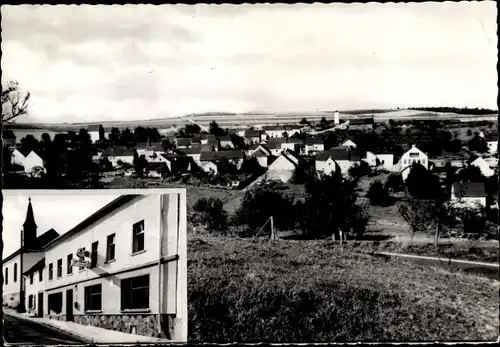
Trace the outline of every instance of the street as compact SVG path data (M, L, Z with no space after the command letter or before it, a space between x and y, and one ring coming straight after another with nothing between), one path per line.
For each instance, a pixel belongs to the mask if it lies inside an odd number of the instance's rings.
M75 337L57 331L49 328L43 325L26 320L17 318L6 314L4 314L4 341L8 343L15 343L35 345L57 345L68 344L72 345L85 344L85 342L79 340Z

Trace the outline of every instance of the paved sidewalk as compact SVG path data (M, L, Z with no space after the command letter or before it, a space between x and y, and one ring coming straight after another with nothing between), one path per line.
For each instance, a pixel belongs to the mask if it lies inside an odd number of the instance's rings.
M27 314L21 314L13 310L4 308L4 314L9 315L41 324L52 328L75 336L89 343L167 343L171 342L170 340L125 333L101 328L97 327L79 324L72 322L62 321L46 318L39 318L31 317Z

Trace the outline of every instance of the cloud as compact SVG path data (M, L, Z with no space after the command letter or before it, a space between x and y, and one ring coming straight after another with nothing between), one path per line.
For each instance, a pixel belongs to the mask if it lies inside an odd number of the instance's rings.
M32 93L30 118L42 121L69 121L86 117L89 121L137 119L178 116L190 112L217 111L286 111L357 108L375 104L390 107L413 105L441 105L496 108L497 89L497 66L496 5L491 2L462 2L458 3L392 4L275 5L117 6L2 6L3 21L2 68L6 78L15 79Z

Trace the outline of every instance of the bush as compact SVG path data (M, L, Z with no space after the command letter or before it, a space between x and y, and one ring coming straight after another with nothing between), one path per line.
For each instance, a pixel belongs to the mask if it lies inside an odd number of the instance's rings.
M193 206L193 210L197 212L203 212L207 209L208 205L208 201L207 199L202 197L203 198L198 199Z
M395 174L393 173L388 176L386 183L386 188L391 191L394 192L400 192L404 190L404 183L401 174Z
M417 164L413 164L407 177L406 184L408 191L413 197L423 199L433 199L442 198L445 193L441 186L441 184L438 176L434 175L423 167L422 165Z
M288 230L295 227L296 217L293 200L280 193L264 189L259 189L254 192L247 192L240 207L235 213L233 217L233 223L236 225L247 225L251 232L261 228L272 215L274 227L279 230Z
M217 198L211 198L207 201L207 205L204 212L204 220L206 223L209 231L221 231L227 227L227 213L223 208L223 204L221 200Z
M367 194L368 199L369 199L371 204L373 205L380 206L388 206L390 202L390 197L389 195L387 186L384 186L381 181L377 180L371 184Z

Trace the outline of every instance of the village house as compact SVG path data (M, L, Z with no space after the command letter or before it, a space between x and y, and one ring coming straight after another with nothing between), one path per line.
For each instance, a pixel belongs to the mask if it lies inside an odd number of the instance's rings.
M293 175L294 170L299 165L299 160L293 153L289 151L285 151L269 165L268 170L266 174L266 180L271 181L280 181L284 183L289 182Z
M39 154L34 151L30 151L30 152L25 158L23 162L24 169L26 173L33 173L35 168L41 168L42 171L45 172L46 160Z
M401 173L403 179L405 182L409 174L411 168L413 164L421 164L424 168L428 170L429 164L429 160L427 154L423 152L414 145L412 146L408 151L403 154L399 161L398 165L398 169Z
M114 146L103 150L102 155L100 155L104 158L108 158L114 168L119 167L121 163L127 163L133 165L135 149L124 146Z
M8 129L4 129L2 132L2 136L3 144L4 148L6 146L10 148L14 147L16 144L16 136L14 132L12 130Z
M282 137L277 137L279 138L269 138L267 141L263 142L271 152L272 155L276 157L280 155L283 150L282 147L282 143L286 143L286 139Z
M366 152L354 149L350 149L349 147L335 147L326 151L318 153L315 158L315 167L317 172L327 174L329 175L340 170L341 174L347 175L350 168L356 165L360 165L362 160L366 158Z
M495 154L498 153L498 134L497 132L493 133L494 132L489 132L484 135L484 137L487 143L488 148L488 152L491 154Z
M229 135L225 135L225 136L218 137L219 144L220 148L234 148L233 142L232 141Z
M260 143L262 140L262 136L263 132L256 130L245 130L244 135L245 143L249 145L256 144Z
M301 127L293 125L274 125L270 126L263 126L262 128L264 132L264 134L269 138L267 139L276 138L281 138L286 136L287 137L291 137L296 134L300 133Z
M24 162L26 158L26 157L29 153L29 151L24 151L20 148L15 148L17 149L12 150L11 155L11 163L13 164L22 166L24 169Z
M198 145L200 146L195 146L178 150L178 152L179 152L187 156L192 158L194 162L198 165L201 165L200 157L203 150L203 145ZM209 145L204 145L207 146L211 146ZM210 151L210 149L207 150Z
M192 165L194 162L192 157L184 155L180 155L172 153L162 153L155 158L152 162L154 164L159 164L163 163L166 165L167 169L166 175L168 176L176 174L181 174L189 172L192 170Z
M21 230L21 238L22 242L20 248L6 257L3 257L2 263L3 281L3 303L13 308L18 308L21 312L27 309L26 299L27 287L26 279L22 275L40 261L44 258L43 247L60 235L53 229L52 229L37 237L37 226L35 220L31 198L28 202L26 217Z
M365 118L358 118L349 120L349 130L372 130L374 126L374 118L372 117L369 117Z
M494 175L494 170L492 169L487 161L481 157L476 156L472 156L468 161L467 164L470 166L478 167L484 177L490 177Z
M208 162L212 162L216 163L224 159L228 160L229 162L233 164L239 169L240 169L243 162L245 156L243 151L237 150L233 150L229 151L216 151L202 152L200 158L201 167L205 167Z
M253 151L250 155L251 157L255 157L260 166L264 167L268 167L270 159L271 159L272 155L270 151L265 147L261 145L259 145L256 150Z
M38 281L26 291L38 299L39 311L46 318L68 321L147 336L160 337L182 342L187 340L187 291L186 226L185 190L171 189L168 194L140 195L124 195L114 200L44 247L44 259L40 258L34 264L33 274L42 272L43 285Z
M450 201L453 202L460 202L465 203L469 205L478 204L486 208L487 195L484 182L456 182L452 185Z
M394 171L394 155L392 154L376 154L377 159L379 160L379 164L383 170L384 169L390 171Z
M285 141L281 143L281 150L284 151L288 150L292 151L296 153L302 153L306 150L305 149L304 139L301 139L293 137L288 137L290 138L285 138Z
M344 147L357 148L356 142L355 144L352 140L349 139L347 140L340 145L340 147Z
M187 148L191 146L191 139L189 138L175 138L174 141L176 148Z
M203 164L202 169L203 171L212 175L217 175L218 173L218 166L216 162L205 162L207 163Z
M324 151L324 141L323 137L319 136L315 137L310 137L306 138L306 141L304 150L304 154L309 155L313 155L316 153Z
M156 157L160 154L166 152L161 142L153 142L149 143L145 142L146 143L138 143L135 148L137 152L138 156L140 156L144 155L147 161L150 162Z

